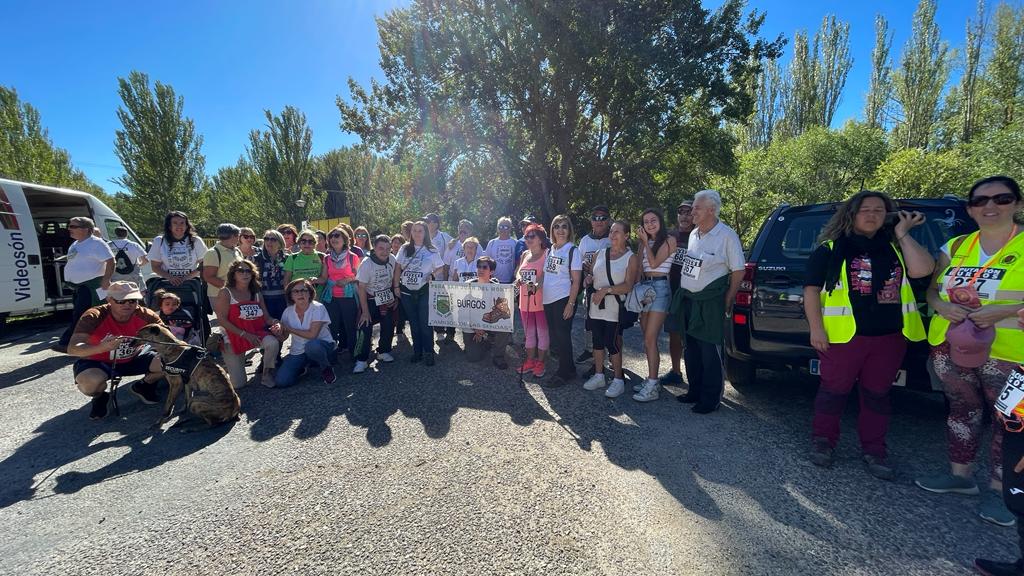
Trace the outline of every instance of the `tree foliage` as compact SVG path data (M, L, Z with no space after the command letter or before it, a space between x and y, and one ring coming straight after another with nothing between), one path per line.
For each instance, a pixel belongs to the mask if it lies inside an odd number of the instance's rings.
M892 42L892 34L889 30L887 19L877 14L875 21L875 42L871 58L871 74L865 102L864 121L872 128L886 128L887 113L886 112L892 92L891 63L890 53Z
M266 131L252 130L249 135L248 159L261 180L265 191L264 200L272 215L281 221L297 223L307 220L306 216L322 217L324 194L322 190L312 190L309 184L312 171L312 132L307 124L305 114L291 106L286 106L278 117L265 109ZM306 203L304 207L296 203L301 200Z
M464 163L495 165L544 217L569 210L578 194L587 190L609 198L636 197L655 200L657 183L653 176L687 130L691 116L681 112L693 99L718 119L743 120L751 111L751 98L741 87L763 56L775 57L782 43L755 39L763 18L756 12L744 17L742 1L728 0L715 13L703 9L697 0L604 1L576 0L521 2L509 0L416 0L407 8L394 10L378 20L384 83L372 81L368 91L350 79L350 100L338 99L344 129L359 135L365 143L400 160L416 155L424 169L413 188L450 199L449 185Z
M902 148L927 148L931 142L934 126L939 116L940 98L949 74L950 60L950 49L947 43L941 39L939 28L935 21L936 0L920 0L913 17L911 35L904 48L900 68L895 72L893 95L898 106L900 116L894 128L894 142Z
M131 193L124 198L124 215L137 229L147 233L160 233L165 212L172 210L182 210L198 220L203 217L207 202L203 194L205 179L205 159L201 151L203 139L196 131L192 120L184 115L183 97L177 96L172 86L157 81L151 88L149 76L133 70L128 77L118 79L119 93L122 103L116 112L122 127L115 132L115 152L126 172L114 181Z

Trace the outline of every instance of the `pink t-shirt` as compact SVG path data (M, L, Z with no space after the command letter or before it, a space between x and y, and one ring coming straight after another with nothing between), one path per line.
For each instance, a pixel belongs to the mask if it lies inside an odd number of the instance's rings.
M543 311L542 277L547 257L547 250L541 257L531 262L527 261L520 269L518 273L524 284L520 286L519 307L520 311L525 312L536 312ZM525 283L532 282L537 284L535 292L531 295ZM523 257L528 257L530 252L525 252Z
M348 250L343 257L336 262L331 252L326 256L327 270L327 278L336 283L331 293L335 297L344 297L344 286L340 285L340 281L350 278L355 278L360 262L360 257Z

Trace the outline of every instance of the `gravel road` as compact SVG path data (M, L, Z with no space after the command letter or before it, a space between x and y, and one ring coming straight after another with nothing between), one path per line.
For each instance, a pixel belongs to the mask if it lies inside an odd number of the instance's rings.
M613 400L575 385L547 390L530 377L521 385L513 372L465 362L457 350L443 349L434 368L408 363L409 348L399 348L396 362L326 385L312 378L292 389L271 390L251 385L240 391L244 414L234 425L191 434L147 431L159 408L142 404L121 388L122 417L90 422L87 401L72 385L71 359L48 351L63 326L43 320L12 327L0 336L0 409L6 427L0 441L0 574L212 574L625 574L829 574L968 575L973 557L985 554L1013 558L1016 531L987 524L975 515L976 498L929 494L912 486L913 477L946 466L942 397L900 391L889 440L899 478L893 483L878 481L861 469L855 433L855 406L850 405L835 468L821 471L806 460L814 382L804 375L763 373L754 387L728 390L721 411L698 417L672 398L682 389L665 388L659 401L640 405L626 395ZM637 329L627 336L627 365L632 372L646 373Z

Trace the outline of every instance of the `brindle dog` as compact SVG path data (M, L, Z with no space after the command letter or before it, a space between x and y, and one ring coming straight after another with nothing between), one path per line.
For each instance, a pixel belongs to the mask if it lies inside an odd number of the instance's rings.
M153 426L157 429L170 418L178 396L185 389L185 406L184 410L202 419L211 427L236 419L240 411L240 400L224 370L208 358L201 359L190 374L177 369L176 374L171 367L189 350L184 341L176 339L166 327L158 324L150 324L140 329L137 334L139 338L149 341L150 346L160 357L165 367L165 376L169 385L169 391L161 417ZM179 421L175 426L181 425L184 421Z

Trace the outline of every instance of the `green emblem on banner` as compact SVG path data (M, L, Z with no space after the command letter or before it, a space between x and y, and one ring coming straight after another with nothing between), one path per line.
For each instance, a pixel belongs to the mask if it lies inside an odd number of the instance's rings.
M447 317L451 315L451 303L450 296L446 293L442 293L436 294L435 301L435 309L438 315L443 317Z

